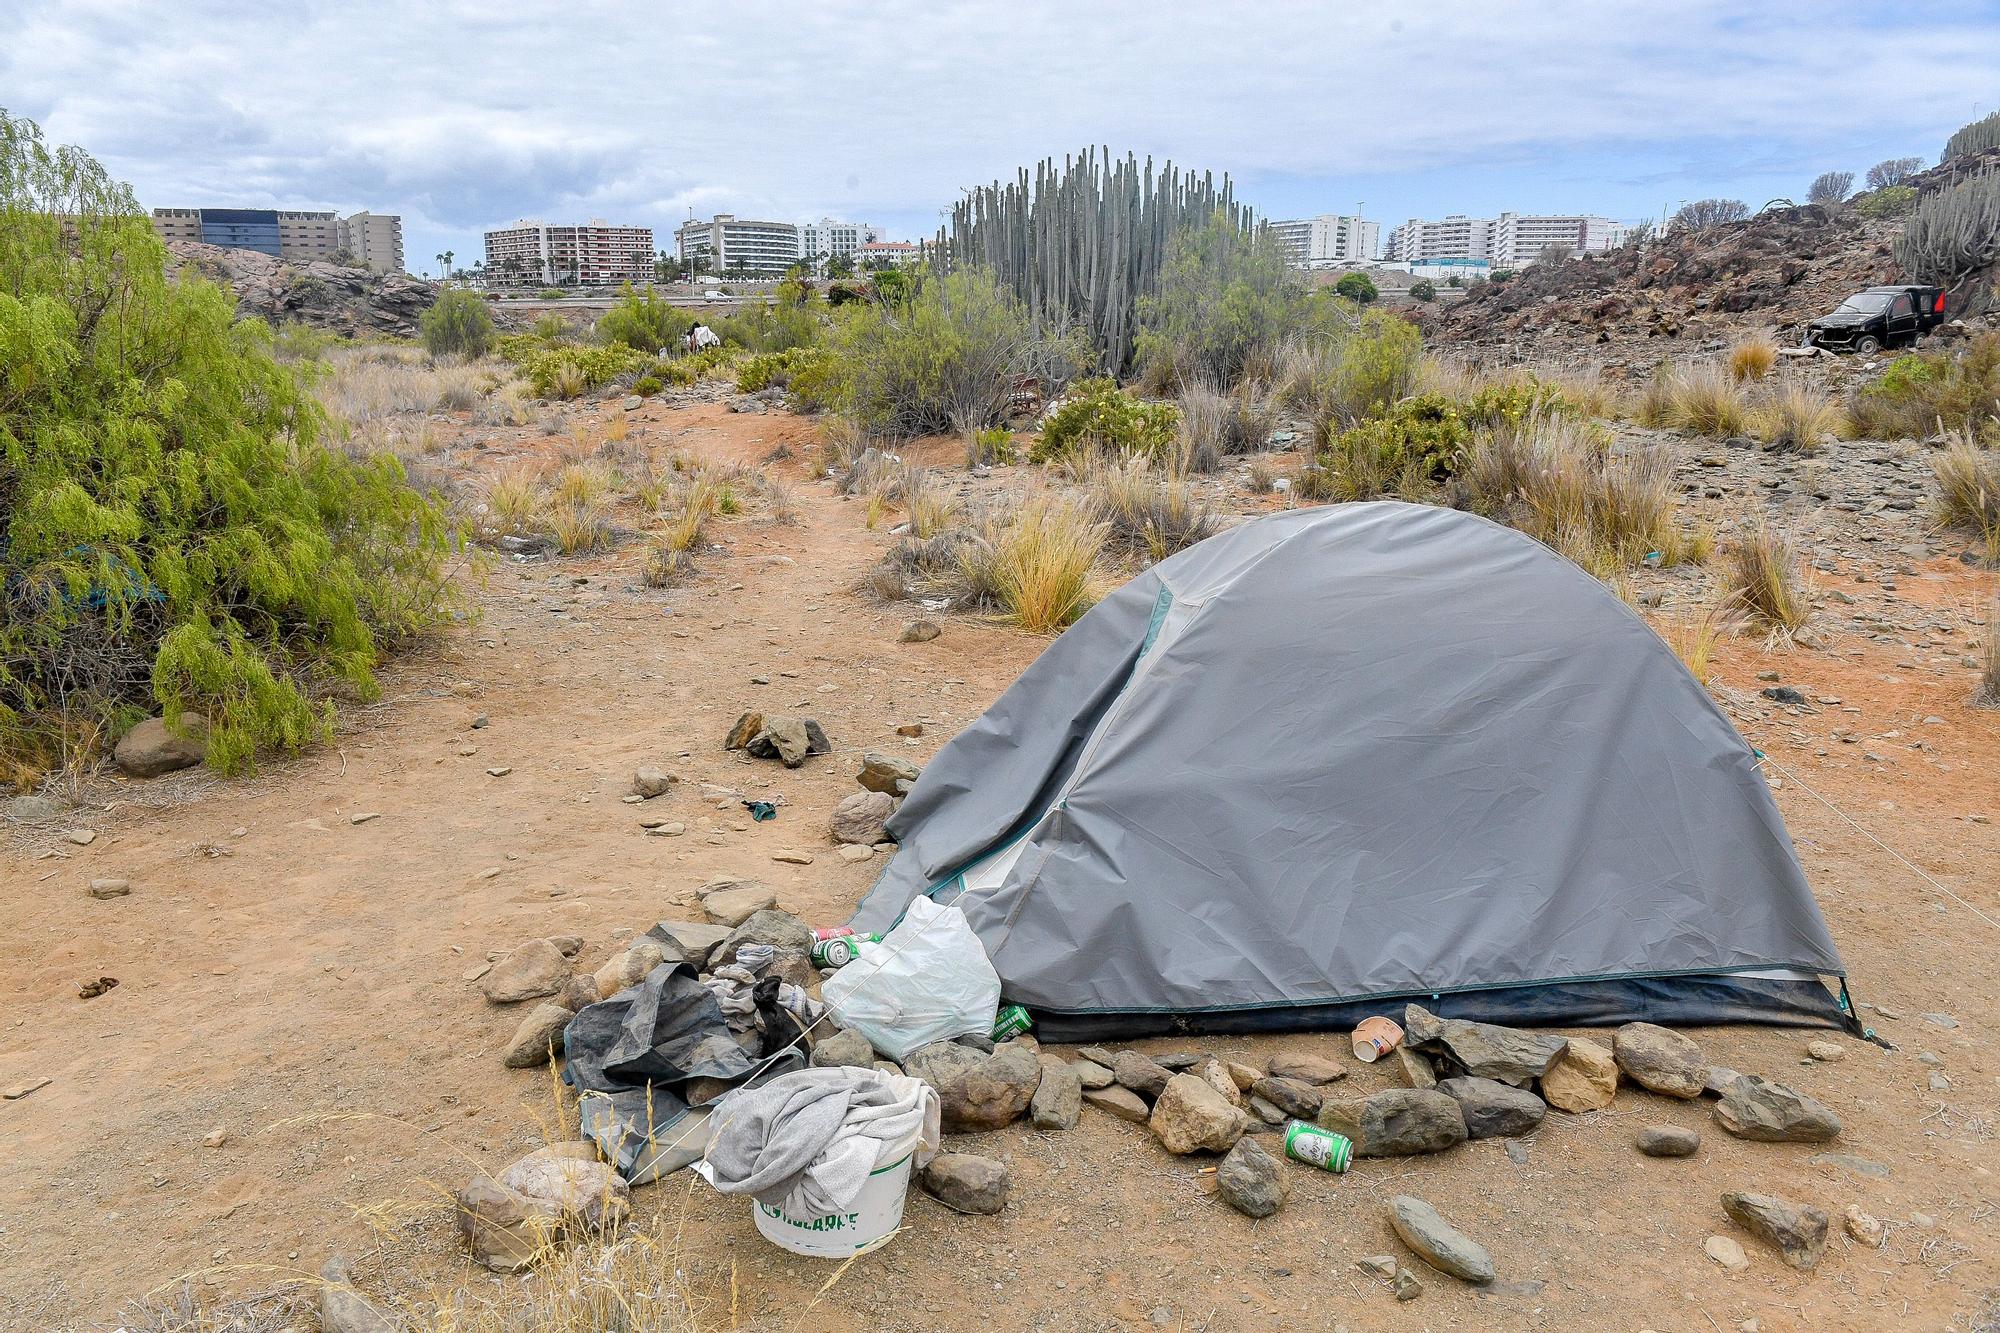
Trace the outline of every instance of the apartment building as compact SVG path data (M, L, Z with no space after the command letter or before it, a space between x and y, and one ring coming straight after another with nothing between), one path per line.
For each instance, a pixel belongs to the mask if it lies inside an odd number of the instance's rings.
M678 258L705 273L779 275L804 258L802 229L793 223L740 219L732 214L718 214L708 221L691 220L676 230Z
M611 224L599 218L580 224L549 224L528 219L484 233L484 267L488 282L552 285L608 285L649 280L653 274L654 256L652 228Z
M824 218L816 223L806 223L799 228L801 257L819 266L827 259L841 257L859 262L857 253L862 247L882 241L880 230L871 224L839 221L829 218Z
M195 241L227 248L249 250L297 262L328 260L345 251L354 255L379 272L400 271L403 265L400 217L362 212L344 219L331 211L230 208L155 208L152 213L153 226L163 239Z
M1269 226L1284 249L1288 263L1300 268L1321 268L1367 261L1375 258L1379 247L1380 225L1353 215L1326 214L1304 219L1271 222Z
M879 268L886 266L904 266L917 262L921 257L921 247L909 242L888 242L876 241L862 244L853 256L857 269Z
M1386 257L1394 261L1415 262L1442 259L1486 259L1493 267L1517 267L1535 261L1549 245L1565 246L1574 254L1601 253L1623 243L1629 229L1615 220L1595 215L1523 215L1505 211L1495 218L1485 219L1453 214L1438 220L1411 219L1390 232Z

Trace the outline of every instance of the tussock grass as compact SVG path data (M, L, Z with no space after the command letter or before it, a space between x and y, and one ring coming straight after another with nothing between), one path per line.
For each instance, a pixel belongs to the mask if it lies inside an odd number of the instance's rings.
M593 552L610 546L612 535L610 526L600 505L593 501L559 501L549 509L548 528L560 551L565 555Z
M487 487L486 500L489 525L501 533L522 533L534 530L542 514L544 499L537 474L530 465L520 465L493 479Z
M1623 414L1635 424L1651 428L1667 428L1673 424L1674 408L1674 369L1670 363L1661 363L1639 390L1625 401Z
M695 568L694 560L687 549L674 549L664 536L649 543L643 568L644 583L653 587L670 587L679 585L693 575Z
M959 511L959 500L946 485L924 469L911 467L904 470L901 488L912 534L922 541L937 536L951 526Z
M1248 474L1248 484L1251 491L1256 494L1266 494L1274 491L1279 472L1268 457L1258 457L1251 461Z
M1022 628L1041 633L1056 631L1075 621L1091 604L1088 579L1108 533L1081 503L1039 495L1023 504L993 550L991 579L1003 607Z
M1727 363L1731 377L1738 382L1763 380L1776 365L1779 349L1775 340L1766 332L1744 337L1731 347Z
M1622 397L1618 386L1605 380L1599 368L1589 366L1556 366L1536 371L1537 377L1553 388L1583 416L1610 419L1621 415Z
M1679 658L1696 680L1706 685L1712 672L1714 651L1719 641L1739 618L1723 605L1711 603L1674 621L1664 636Z
M1741 384L1728 369L1717 363L1707 362L1673 372L1668 389L1667 423L1677 428L1713 438L1725 438L1744 434L1748 420L1748 397Z
M1980 671L1972 702L1976 708L2000 708L2000 594L1996 594L1989 605L1980 652Z
M490 373L475 363L448 361L430 362L418 348L367 346L331 348L320 361L325 370L315 387L317 395L333 414L357 425L380 418L413 413L471 410L482 403Z
M1931 457L1934 480L1933 513L1942 526L1969 534L1982 544L1988 563L2000 563L2000 451L1980 448L1967 436L1960 433L1948 447Z
M1720 562L1724 607L1766 627L1776 636L1789 636L1804 626L1811 614L1809 593L1794 544L1787 534L1758 521L1727 547Z
M551 486L552 500L557 505L581 506L594 505L601 501L610 489L612 479L608 471L600 466L582 463L571 463L558 470Z
M1215 533L1217 526L1215 515L1185 480L1160 476L1141 458L1120 465L1108 462L1092 469L1086 479L1092 511L1106 529L1110 541L1128 549L1143 551L1156 562Z
M1848 432L1848 419L1844 408L1834 399L1805 385L1792 383L1774 389L1762 397L1750 411L1748 421L1751 434L1774 450L1809 454L1817 452L1828 438L1840 438Z

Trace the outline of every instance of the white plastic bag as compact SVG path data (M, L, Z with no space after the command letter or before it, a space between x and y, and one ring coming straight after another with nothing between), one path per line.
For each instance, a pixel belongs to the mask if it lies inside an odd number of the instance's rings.
M856 958L824 982L821 993L835 1021L864 1035L879 1052L898 1063L923 1045L968 1034L990 1034L1000 995L1000 982L984 948L957 905L941 906L926 896L913 899L901 922L878 944L864 944Z

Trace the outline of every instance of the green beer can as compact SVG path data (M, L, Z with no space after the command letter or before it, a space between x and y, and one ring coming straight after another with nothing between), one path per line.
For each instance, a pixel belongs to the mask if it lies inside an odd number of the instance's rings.
M1283 1140L1283 1149L1286 1156L1333 1173L1345 1173L1352 1161L1352 1142L1344 1135L1298 1120L1292 1120L1286 1125Z
M998 1010L992 1033L992 1040L997 1044L1029 1030L1033 1022L1025 1008L1019 1005L1007 1005Z

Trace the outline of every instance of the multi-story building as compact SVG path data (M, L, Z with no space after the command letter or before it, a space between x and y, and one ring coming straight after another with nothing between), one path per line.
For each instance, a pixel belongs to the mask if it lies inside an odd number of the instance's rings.
M400 217L361 212L344 219L331 211L228 208L154 208L153 224L163 239L197 241L226 248L249 250L298 262L328 260L346 250L379 272L401 271L402 259Z
M835 221L829 217L815 223L807 223L799 228L801 257L821 268L827 260L838 257L858 262L857 250L881 240L880 230L871 224Z
M678 258L702 272L722 274L778 275L793 266L804 256L801 228L791 223L740 219L731 214L717 214L709 221L691 220L676 230Z
M653 275L654 257L652 228L610 224L598 218L582 224L558 225L526 220L484 233L484 268L488 282L552 285L602 285L648 281Z
M921 248L913 243L873 241L861 245L853 256L857 268L864 269L879 268L885 266L902 266L917 262L921 257Z
M1628 228L1614 220L1596 215L1523 215L1505 211L1492 220L1453 215L1437 220L1412 219L1391 231L1386 258L1409 262L1442 259L1486 259L1495 267L1519 266L1535 261L1551 244L1565 247L1573 254L1601 253L1623 243Z
M1320 268L1366 261L1375 258L1379 244L1379 224L1353 215L1326 214L1304 219L1271 222L1269 226L1284 249L1288 263L1301 268Z

